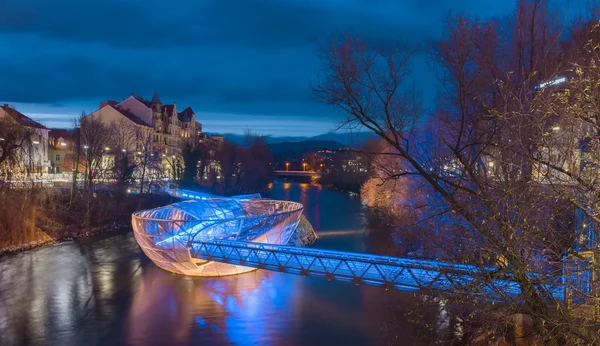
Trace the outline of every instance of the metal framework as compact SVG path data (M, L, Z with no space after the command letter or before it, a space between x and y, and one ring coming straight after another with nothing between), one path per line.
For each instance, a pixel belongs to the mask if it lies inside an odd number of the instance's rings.
M507 296L516 297L521 293L518 284L509 277L492 279L490 274L497 269L493 268L482 268L470 265L448 263L439 261L410 259L376 255L304 248L290 246L245 242L233 240L218 239L207 241L196 241L193 246L198 257L207 260L246 266L342 282L367 285L397 290L428 293L433 291L452 293L457 291L472 294L474 298L493 299L501 299ZM549 284L545 287L548 293L556 299L563 300L564 292L561 285Z
M367 285L405 291L438 292L459 292L471 294L475 299L501 299L520 296L519 284L510 276L498 274L498 268L488 268L429 260L409 259L367 254L303 248L315 241L316 236L310 224L302 214L303 207L300 203L262 199L257 194L226 198L182 190L172 190L171 194L194 200L177 203L164 207L134 213L132 220L135 238L146 255L159 267L178 274L201 276L222 276L242 273L260 268L275 271L343 282ZM565 296L565 282L548 282L541 285L548 297L563 300Z
M232 239L273 244L286 244L291 241L304 207L300 203L241 197L236 198L218 198L191 200L177 203L165 207L135 212L132 219L135 238L144 252L157 266L175 273L199 276L218 276L236 274L256 269L249 267L207 261L197 256L195 243L215 239Z

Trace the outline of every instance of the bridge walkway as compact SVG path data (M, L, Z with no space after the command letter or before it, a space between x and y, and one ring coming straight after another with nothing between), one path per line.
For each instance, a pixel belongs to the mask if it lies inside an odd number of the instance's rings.
M403 291L429 293L442 291L447 293L460 292L472 294L476 298L501 300L507 296L516 297L520 294L519 285L510 276L491 278L497 268L488 268L484 269L470 265L449 263L438 261L401 258L368 254L345 252L288 246L226 240L212 240L210 241L196 241L193 245L196 255L203 259L269 270L348 283L367 285ZM560 284L548 284L544 287L550 296L562 300L564 296L564 290Z

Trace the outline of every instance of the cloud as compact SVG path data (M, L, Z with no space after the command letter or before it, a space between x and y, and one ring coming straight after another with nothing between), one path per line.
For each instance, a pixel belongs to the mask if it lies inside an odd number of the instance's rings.
M126 98L131 92L149 97L157 89L165 102L177 101L178 105L190 105L197 111L209 112L270 115L283 126L283 119L300 116L313 119L326 117L331 122L335 119L330 110L314 101L309 86L321 69L316 53L317 43L326 41L334 31L354 31L376 40L419 39L442 33L442 20L448 11L469 11L476 15L493 15L506 13L515 6L510 2L467 0L449 2L444 0L410 0L406 1L376 0L251 0L205 1L194 0L171 2L152 0L55 1L39 0L4 0L0 14L0 75L0 95L9 102L76 105L93 112L100 100ZM424 83L431 84L431 78L418 76Z

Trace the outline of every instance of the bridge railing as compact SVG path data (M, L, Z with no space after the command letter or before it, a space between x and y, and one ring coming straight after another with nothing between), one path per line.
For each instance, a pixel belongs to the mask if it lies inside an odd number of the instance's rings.
M226 240L212 240L210 241L196 241L194 245L196 255L203 259L241 265L294 274L343 282L367 285L405 291L443 292L448 293L459 292L473 295L474 299L501 299L518 297L521 292L518 284L509 276L496 275L497 268L482 268L470 265L428 260L409 259L375 255L345 252ZM547 283L544 287L553 298L562 300L564 296L563 287L553 283Z

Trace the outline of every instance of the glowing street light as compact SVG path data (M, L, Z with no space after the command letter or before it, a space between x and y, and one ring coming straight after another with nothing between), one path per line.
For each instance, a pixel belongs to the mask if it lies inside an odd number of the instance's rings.
M290 163L288 162L286 162L286 171L289 171L289 167Z
M84 145L84 149L88 149L89 147L90 146Z
M122 152L126 152L126 149L122 149Z
M306 169L306 167L307 163L305 162L303 162L303 171L307 170Z
M108 151L111 149L108 147L103 148L107 151Z
M5 139L4 138L0 138L0 141L4 141Z

